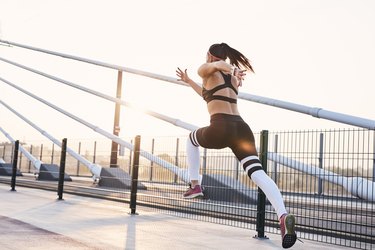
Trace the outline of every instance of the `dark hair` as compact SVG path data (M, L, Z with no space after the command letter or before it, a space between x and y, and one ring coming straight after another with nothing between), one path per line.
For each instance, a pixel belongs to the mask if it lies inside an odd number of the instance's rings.
M225 60L229 58L231 64L241 69L240 65L241 66L254 72L254 71L247 57L235 49L231 48L230 46L225 43L220 43L222 44L214 44L210 46L209 51L212 55L218 58Z

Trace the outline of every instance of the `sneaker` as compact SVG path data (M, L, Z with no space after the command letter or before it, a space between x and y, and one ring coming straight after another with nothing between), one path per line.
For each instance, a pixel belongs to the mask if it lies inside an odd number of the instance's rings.
M200 185L197 185L193 188L192 189L190 185L189 189L183 194L183 197L187 199L194 198L201 196L203 196L203 194L202 189Z
M280 225L282 241L282 247L284 248L288 248L292 247L295 243L297 239L297 237L295 231L295 217L292 215L288 214L284 214L280 219Z

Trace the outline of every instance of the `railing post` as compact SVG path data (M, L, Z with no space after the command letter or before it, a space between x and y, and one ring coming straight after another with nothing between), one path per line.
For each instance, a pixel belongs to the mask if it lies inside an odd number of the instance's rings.
M21 171L22 163L22 157L23 159L22 155L23 157L22 151L19 155L19 158L18 167Z
M11 183L11 191L17 191L15 190L16 182L17 166L18 156L19 144L19 140L15 141L15 144L13 156L12 174Z
M273 163L273 165L272 178L277 185L278 179L278 164L275 160ZM276 134L274 138L274 153L277 154L278 152L278 135Z
M51 156L51 164L55 163L54 162L54 145L56 144L52 143L52 147Z
M202 171L202 175L206 175L207 173L207 148L204 148L203 151L203 156Z
M153 166L154 162L152 161L151 160L150 167L150 173L149 180L152 181L153 179ZM151 153L152 154L154 154L155 141L154 137L152 140Z
M96 162L96 155L97 147L97 143L98 142L94 141L94 146L93 161L94 165Z
M28 166L28 173L32 172L31 171L31 162L29 159ZM32 156L33 150L33 145L30 145L30 153Z
M373 182L375 182L375 132L373 132Z
M80 162L81 161L77 160L77 168L76 175L79 176L80 168ZM78 149L78 153L80 156L81 152L81 142L79 142Z
M322 169L323 167L323 149L324 137L323 133L320 133L320 137L319 152L319 168ZM323 181L320 177L320 173L319 175L318 184L318 195L322 195L323 193Z
M5 157L6 145L4 145L3 150L3 155L2 157L5 161Z
M115 107L114 123L113 130L113 134L118 137L120 130L119 122L120 120L120 110L121 104L117 103L116 102ZM118 151L118 145L116 142L112 141L111 152L110 167L118 167L117 163ZM118 71L117 87L116 94L116 98L121 99L122 89L122 71Z
M62 141L61 152L60 167L59 172L58 191L58 200L63 200L63 192L65 173L65 168L66 156L67 140L65 137Z
M39 157L40 161L42 161L43 155L43 144L41 144L40 151L40 156Z
M130 201L130 205L131 213L132 215L136 214L136 201L137 197L138 177L139 162L140 150L140 142L141 138L138 134L135 138L134 153L133 165L132 172L131 192Z
M262 190L258 187L258 191L257 212L257 217L256 230L258 234L255 236L258 238L267 238L265 235L265 209L266 197ZM260 144L260 160L264 171L267 173L267 163L268 141L268 131L264 129L261 133Z
M179 138L177 138L176 143L176 149L175 162L175 166L178 166L179 163L178 160L179 144ZM177 183L178 179L178 175L176 174L175 173L174 179L174 183Z

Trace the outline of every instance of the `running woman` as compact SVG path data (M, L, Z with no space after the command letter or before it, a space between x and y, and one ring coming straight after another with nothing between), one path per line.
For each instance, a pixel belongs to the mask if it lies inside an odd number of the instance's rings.
M279 218L283 248L290 248L296 241L297 237L295 231L295 217L287 212L280 192L274 181L264 172L256 149L254 136L252 131L248 125L241 117L237 107L237 103L238 87L242 85L243 80L247 70L254 72L249 60L240 52L225 43L211 45L207 53L206 62L199 67L198 72L203 81L202 87L189 78L187 71L177 68L176 73L180 80L185 82L191 86L207 103L207 108L210 115L210 125L191 132L187 141L187 156L190 187L186 193L183 194L184 198L193 198L203 196L202 189L200 185L199 178L200 158L199 147L214 149L221 149L227 147L231 149L240 162L245 172L260 189L264 192L274 208ZM229 58L229 63L225 62Z

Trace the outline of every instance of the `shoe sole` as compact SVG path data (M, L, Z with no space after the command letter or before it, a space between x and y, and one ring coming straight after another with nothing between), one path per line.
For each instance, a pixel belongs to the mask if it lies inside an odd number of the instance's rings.
M183 196L183 198L188 199L196 198L201 196L202 197L205 195L201 192L202 193L198 193L187 196Z
M283 248L288 248L292 247L295 243L297 239L297 237L295 231L295 217L292 215L287 215L285 219L286 234L285 235L282 240L282 244Z

